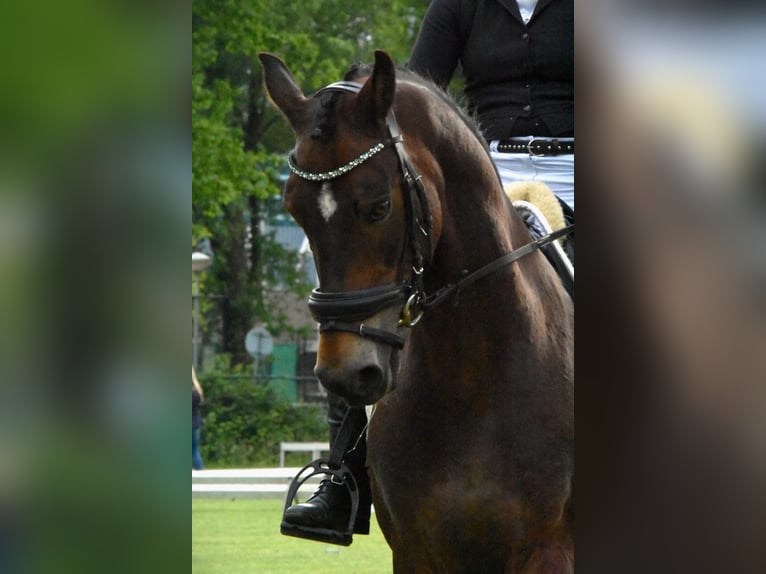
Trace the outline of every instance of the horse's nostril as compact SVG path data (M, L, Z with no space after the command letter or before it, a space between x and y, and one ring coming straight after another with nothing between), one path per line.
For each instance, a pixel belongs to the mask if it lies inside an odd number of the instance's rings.
M362 388L367 388L380 384L384 377L383 370L379 367L374 365L370 365L361 369L356 372L356 381L354 381L353 375L353 371L334 370L327 368L317 366L314 370L315 375L325 387L336 392L342 389L346 389L356 384Z
M369 366L360 370L358 376L359 383L362 385L377 385L383 380L383 372L381 368L377 366Z

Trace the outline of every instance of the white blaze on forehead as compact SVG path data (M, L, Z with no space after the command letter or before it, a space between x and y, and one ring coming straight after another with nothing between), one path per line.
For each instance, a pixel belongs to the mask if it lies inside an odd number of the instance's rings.
M325 182L322 186L321 191L318 197L318 204L322 217L328 222L337 209L337 203L334 198L329 182Z

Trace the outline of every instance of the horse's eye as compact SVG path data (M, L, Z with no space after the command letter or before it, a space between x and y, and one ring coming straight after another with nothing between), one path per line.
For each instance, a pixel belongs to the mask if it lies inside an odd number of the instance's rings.
M385 200L377 203L373 205L369 212L368 216L371 222L375 222L380 221L386 218L389 214L391 210L391 204L390 200Z

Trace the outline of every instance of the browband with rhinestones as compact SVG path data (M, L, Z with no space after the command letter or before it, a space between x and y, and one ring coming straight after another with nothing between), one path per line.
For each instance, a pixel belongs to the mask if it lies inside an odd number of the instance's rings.
M304 179L314 181L325 181L334 179L350 171L372 157L380 151L387 145L401 141L401 138L392 138L384 142L380 142L368 150L346 164L329 172L319 173L306 172L295 165L292 153L288 155L288 166L291 172Z

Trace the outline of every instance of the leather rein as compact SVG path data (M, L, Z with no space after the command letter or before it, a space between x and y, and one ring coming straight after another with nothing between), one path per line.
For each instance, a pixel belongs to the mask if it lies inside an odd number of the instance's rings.
M404 347L404 338L397 333L368 326L364 320L389 307L402 305L398 327L414 327L426 312L434 309L465 287L535 251L570 232L574 226L570 225L529 243L495 260L454 282L446 285L430 295L426 295L423 278L425 264L422 247L418 237L422 236L427 245L427 254L431 254L432 221L421 176L410 161L404 148L402 134L391 109L386 119L390 137L340 168L324 173L305 172L297 166L291 154L288 158L288 167L296 176L313 181L322 181L336 178L353 169L386 147L393 146L398 158L406 189L404 194L405 210L408 221L405 249L409 246L412 251L411 275L409 279L365 289L329 292L314 289L309 297L308 306L313 318L320 324L319 333L334 331L348 332L399 348ZM315 93L314 97L326 92L359 93L362 83L343 81L328 85Z

